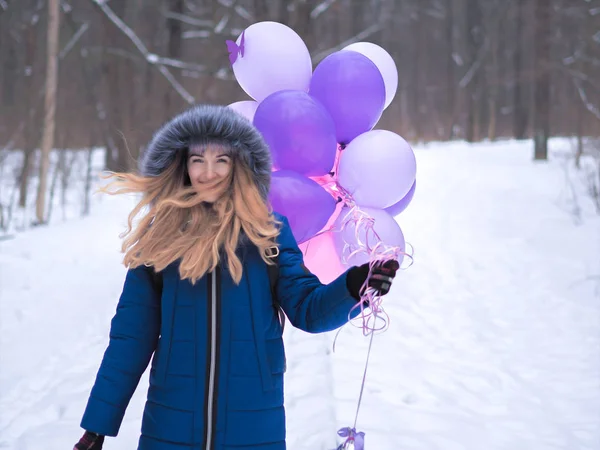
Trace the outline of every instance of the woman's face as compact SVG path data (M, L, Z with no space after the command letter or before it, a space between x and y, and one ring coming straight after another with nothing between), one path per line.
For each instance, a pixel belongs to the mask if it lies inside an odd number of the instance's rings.
M187 163L188 174L192 185L196 190L204 192L208 194L207 202L214 202L219 198L222 192L219 190L211 189L220 181L228 177L232 169L232 159L226 154L226 150L219 146L210 145L204 150L191 148Z

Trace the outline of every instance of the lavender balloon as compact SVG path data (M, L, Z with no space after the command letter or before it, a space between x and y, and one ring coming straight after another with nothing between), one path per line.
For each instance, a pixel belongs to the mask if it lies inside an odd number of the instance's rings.
M383 244L392 247L398 247L405 252L405 239L401 228L392 216L384 210L373 208L368 208L362 207L359 209L374 220L373 229ZM359 247L359 243L358 238L364 244L368 239L368 243L372 248L378 243L375 234L371 232L367 233L365 228L361 227L358 231L350 224L346 227L342 230L344 221L348 213L349 208L343 208L334 225L334 229L343 231L340 231L334 234L334 243L337 252L341 259L344 255L343 252L346 244L351 245L353 250ZM369 256L365 253L358 253L346 261L347 266L360 265L369 261ZM399 263L402 263L403 258L399 258Z
M416 161L415 156L410 146L401 136L386 130L374 130L362 134L352 141L341 154L338 171L338 181L353 197L358 205L376 208L387 208L395 204L408 194L415 180L416 174Z
M287 89L295 89L307 92L312 74L312 64L310 54L304 42L296 32L287 26L277 22L264 21L250 25L238 38L235 43L231 41L227 42L227 47L234 74L239 84L246 93L259 102L276 91Z
M307 176L319 176L327 174L333 167L337 148L333 121L323 106L316 101L305 92L288 90L274 93L260 103L254 117L254 124L261 133L270 147L273 158L274 165L283 170L291 170Z
M416 180L412 186L408 193L399 201L393 205L384 209L392 216L396 216L403 212L408 206L412 200L414 196L416 185Z
M254 117L254 115L258 106L258 102L254 101L238 101L227 106L245 117L252 122Z
M293 233L298 243L304 242L310 239L324 227L335 210L336 202L331 195L324 190L318 183L295 172L282 170L273 173L269 199L274 210L288 218Z
M358 135L372 129L379 119L384 108L386 97L386 93L384 80L377 66L367 57L357 52L345 50L333 53L327 57L316 67L311 81L309 93L323 104L334 120L336 131L337 142L347 144Z
M351 50L362 54L375 63L383 77L385 85L386 97L384 108L387 108L393 99L396 93L398 84L398 73L397 68L393 59L389 53L381 47L375 44L368 42L356 42L344 48L343 50Z

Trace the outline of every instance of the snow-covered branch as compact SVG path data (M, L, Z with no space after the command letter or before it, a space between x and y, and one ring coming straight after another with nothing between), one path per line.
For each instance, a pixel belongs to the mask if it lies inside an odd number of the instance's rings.
M318 5L313 8L310 14L311 19L315 19L323 13L327 11L336 1L337 0L323 0L325 1L321 1Z
M220 5L234 10L234 12L242 18L250 22L254 22L255 21L254 17L244 6L238 5L236 0L216 0Z
M112 10L106 3L105 0L91 0L107 17L110 21L114 23L119 29L123 33L128 37L142 55L147 62L158 67L160 72L167 80L184 100L190 104L195 103L195 98L178 82L165 65L165 59L149 52L145 45L132 29L123 22ZM166 59L172 62L176 60Z
M486 37L483 44L479 49L477 57L471 66L460 81L458 86L461 88L466 88L473 78L477 71L481 66L489 49L489 39Z
M168 11L163 14L167 18L180 21L189 25L201 27L207 27L212 28L214 23L210 20L193 18L187 15L174 12Z
M59 55L59 59L63 59L73 47L83 34L87 31L89 27L89 23L85 21L65 46Z

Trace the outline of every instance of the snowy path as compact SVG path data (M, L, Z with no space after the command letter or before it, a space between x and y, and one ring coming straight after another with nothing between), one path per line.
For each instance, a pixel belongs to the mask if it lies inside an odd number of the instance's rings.
M405 273L387 303L393 329L376 338L368 392L361 421L371 449L577 449L600 449L600 300L593 297L594 283L582 282L587 276L599 273L600 221L592 216L579 227L573 225L571 217L561 208L562 169L557 165L532 165L529 152L516 147L491 146L475 153L473 149L448 146L419 152L419 189L413 205L398 219L415 250L416 264ZM366 348L366 341L348 332L336 364L336 378L349 380L338 388L339 416L351 425L359 377L356 369L350 378L346 372L353 353L364 359L354 347Z
M600 275L600 220L584 208L582 223L576 225L565 207L563 174L559 163L533 165L521 144L507 143L470 148L459 144L446 144L418 150L419 184L414 203L398 220L415 250L415 265L402 274L385 304L393 325L385 334L376 337L358 428L367 433L367 450L459 450L600 449L600 301L594 292L596 285L585 277ZM0 449L35 450L43 438L45 448L70 448L81 433L77 425L107 339L108 326L122 285L118 235L121 231L132 200L104 198L89 218L37 229L0 244ZM339 336L336 354L330 355L333 334L314 336L288 329L285 334L288 353L287 395L289 450L330 450L335 444L335 430L353 423L367 343L359 331L347 326ZM119 438L106 440L106 450L135 449L147 381L144 377L131 403Z

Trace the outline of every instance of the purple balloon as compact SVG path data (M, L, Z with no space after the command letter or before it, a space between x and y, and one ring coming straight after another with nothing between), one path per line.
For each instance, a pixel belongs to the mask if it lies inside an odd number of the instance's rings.
M347 144L358 135L372 129L379 119L385 106L386 95L384 79L376 65L367 57L355 51L343 50L334 53L325 58L314 70L309 93L323 104L335 122L337 143Z
M261 133L270 147L273 158L274 165L280 169L285 169L309 176L319 176L324 175L331 171L335 160L337 145L333 120L325 108L305 92L293 90L283 90L269 96L259 104L254 117L254 124Z
M310 239L324 227L336 209L336 200L316 182L297 173L287 170L282 170L273 173L269 199L274 211L284 215L288 218L293 234L299 244Z
M393 205L384 210L393 216L397 216L406 209L412 200L415 192L416 184L416 180L412 186L408 193L399 201Z

